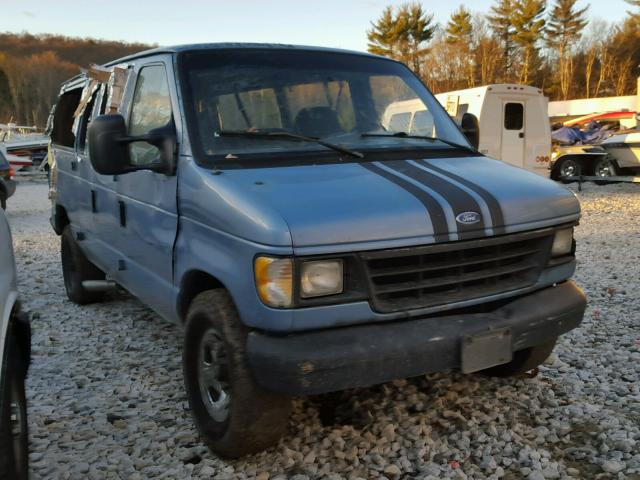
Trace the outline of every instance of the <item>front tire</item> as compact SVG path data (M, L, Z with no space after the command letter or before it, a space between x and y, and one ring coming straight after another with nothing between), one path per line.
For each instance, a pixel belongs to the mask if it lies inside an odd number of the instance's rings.
M551 354L557 342L557 338L546 343L518 351L514 352L512 361L508 363L489 368L480 372L488 376L506 378L520 375L540 366Z
M230 295L225 290L211 290L199 294L193 301L188 311L184 341L183 362L185 385L194 420L201 436L213 452L223 457L236 458L261 451L274 445L286 433L291 406L291 398L264 390L255 383L248 367L245 352L247 330L242 324Z
M18 348L18 341L15 336L9 332L6 344L6 352L2 368L2 383L0 387L0 478L5 479L26 480L28 476L28 434L27 411L24 382L27 368Z
M83 282L91 280L105 280L105 274L88 260L74 239L72 229L68 224L64 229L61 238L61 260L65 287L69 300L80 305L101 301L104 297L104 292L96 291L89 291L83 287Z

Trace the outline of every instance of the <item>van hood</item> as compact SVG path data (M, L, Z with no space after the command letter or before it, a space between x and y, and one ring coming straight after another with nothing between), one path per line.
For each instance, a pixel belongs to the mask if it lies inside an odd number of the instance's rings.
M574 194L564 187L525 170L483 157L456 157L435 159L401 160L234 170L225 170L225 176L266 210L278 213L288 226L294 248L333 246L332 251L354 248L354 244L364 244L357 248L375 248L376 242L408 245L461 240L510 233L575 221L580 217L580 206Z

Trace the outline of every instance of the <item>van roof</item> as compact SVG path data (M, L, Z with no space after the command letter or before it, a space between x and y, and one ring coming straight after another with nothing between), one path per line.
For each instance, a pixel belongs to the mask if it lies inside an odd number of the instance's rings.
M490 93L505 94L519 94L539 96L543 94L542 90L536 87L526 85L512 84L491 84L489 85L466 89L440 93L435 96L456 95L460 96L465 95L482 95Z
M159 47L143 51L124 57L117 59L105 64L104 66L112 66L121 63L145 57L163 53L176 53L196 51L233 49L262 50L267 49L294 50L316 52L324 52L342 54L347 54L365 56L376 58L383 58L390 60L386 57L375 55L368 53L343 49L308 46L281 44L253 43L203 43L199 44L191 44L163 47Z
M383 59L391 61L395 60L385 57L368 53L343 49L320 47L283 44L253 43L236 43L229 42L225 43L210 43L190 44L160 47L146 50L110 61L102 66L109 67L153 55L167 53L171 54L183 52L213 50L235 49L260 50L269 49L292 50L316 52L327 52L339 54L349 54ZM79 87L86 77L81 73L69 79L62 83L62 90Z

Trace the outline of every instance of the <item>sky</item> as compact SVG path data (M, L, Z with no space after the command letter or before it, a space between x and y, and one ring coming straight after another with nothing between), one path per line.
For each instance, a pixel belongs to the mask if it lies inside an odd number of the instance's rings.
M162 0L145 1L127 0L86 0L82 1L58 0L0 0L0 31L61 34L74 37L88 37L165 45L192 43L236 41L285 43L334 47L358 50L367 50L366 31L386 6L403 4L405 0ZM473 12L487 12L494 0L469 0L464 2L445 0L423 0L422 4L427 11L434 13L436 21L445 25L450 14L462 3ZM591 0L590 16L613 22L623 19L629 6L622 0ZM588 5L588 0L578 0L578 6Z

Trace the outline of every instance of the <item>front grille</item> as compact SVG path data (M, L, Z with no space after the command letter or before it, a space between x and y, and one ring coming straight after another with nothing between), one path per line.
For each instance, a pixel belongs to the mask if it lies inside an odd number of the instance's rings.
M477 240L456 242L436 245L369 252L362 253L367 275L374 310L384 313L431 307L482 298L501 293L522 289L534 285L548 260L554 232L553 228L544 230Z

